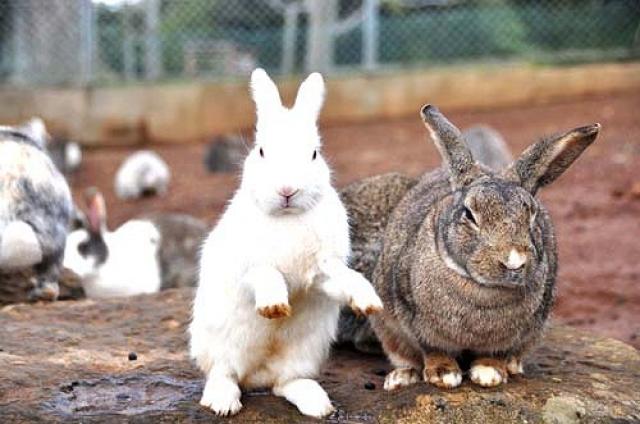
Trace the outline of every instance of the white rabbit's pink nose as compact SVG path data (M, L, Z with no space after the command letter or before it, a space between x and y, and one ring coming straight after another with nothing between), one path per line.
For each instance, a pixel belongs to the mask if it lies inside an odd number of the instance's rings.
M278 191L279 195L288 199L294 196L298 191L299 190L292 188L294 187L286 186L282 186Z
M515 249L511 249L508 256L507 260L502 262L505 267L510 270L517 270L523 267L527 260L526 254L522 253Z

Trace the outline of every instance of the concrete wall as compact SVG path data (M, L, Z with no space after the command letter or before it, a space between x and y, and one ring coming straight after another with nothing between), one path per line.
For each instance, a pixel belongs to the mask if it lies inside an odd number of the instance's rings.
M177 143L201 141L215 134L249 128L254 124L254 110L246 83L198 83L143 85L86 89L34 89L0 88L0 122L6 124L18 122L34 115L44 117L52 132L63 134L90 145L107 144L130 144L150 142ZM512 105L549 102L572 97L640 89L640 63L628 63L549 68L519 65L425 70L369 76L347 76L329 79L327 101L320 120L326 124L383 119L417 114L421 105L428 102L445 109L474 109L507 107ZM286 79L278 82L285 104L292 104L300 80Z

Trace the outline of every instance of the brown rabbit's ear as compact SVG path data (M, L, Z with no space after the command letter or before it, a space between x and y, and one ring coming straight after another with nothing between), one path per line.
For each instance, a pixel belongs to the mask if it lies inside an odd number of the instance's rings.
M519 158L504 171L504 177L518 182L528 191L535 195L538 189L551 183L561 175L596 138L601 128L600 124L595 124L577 128L557 137L546 139L534 144L524 151Z
M87 215L86 215L88 230L95 234L101 234L106 228L106 207L104 199L101 193L95 188L90 188L85 192L85 196L87 207Z
M426 127L429 131L432 138L450 173L450 180L453 190L458 189L467 185L477 178L482 175L482 171L477 167L470 151L459 129L452 124L434 105L425 105L421 110L421 115Z

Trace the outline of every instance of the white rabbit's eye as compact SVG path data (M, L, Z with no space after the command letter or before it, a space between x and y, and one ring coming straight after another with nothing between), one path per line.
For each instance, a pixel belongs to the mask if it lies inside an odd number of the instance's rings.
M259 151L260 156L263 158L264 158L264 152L262 148L260 148Z
M313 151L312 160L315 160L317 157L317 150L315 150Z

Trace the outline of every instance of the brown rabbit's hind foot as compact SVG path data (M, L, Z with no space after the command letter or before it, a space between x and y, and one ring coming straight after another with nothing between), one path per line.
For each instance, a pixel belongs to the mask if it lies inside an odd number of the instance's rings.
M388 391L395 390L399 388L411 385L419 382L420 380L419 372L414 368L396 368L389 373L386 377L384 383L383 388Z
M524 370L522 358L516 356L512 356L507 359L507 370L510 375L520 375L524 374Z
M456 360L444 354L437 354L434 353L425 355L423 377L424 381L437 387L445 389L451 389L459 386L462 381L462 372Z
M508 378L508 368L507 363L505 360L493 358L480 358L473 361L469 370L469 374L470 378L474 383L483 387L495 387L507 382Z

